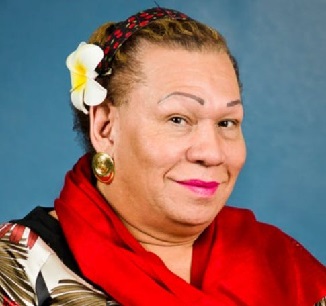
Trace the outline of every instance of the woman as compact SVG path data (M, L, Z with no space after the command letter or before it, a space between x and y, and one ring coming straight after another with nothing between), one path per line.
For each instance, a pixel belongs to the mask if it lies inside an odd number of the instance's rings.
M238 70L223 38L218 32L176 11L157 7L137 14L119 23L108 23L96 30L88 44L82 43L66 60L72 79L71 101L75 107L76 127L80 130L87 152L67 174L64 186L53 208L37 208L23 219L3 225L1 229L1 250L0 293L3 305L263 305L322 305L326 292L326 269L293 239L272 226L258 222L250 211L225 206L245 160L246 152L241 127L243 117Z

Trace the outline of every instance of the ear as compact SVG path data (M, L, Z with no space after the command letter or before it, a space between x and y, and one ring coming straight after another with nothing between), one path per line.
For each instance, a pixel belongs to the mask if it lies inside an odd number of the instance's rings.
M117 111L116 107L109 102L107 102L97 106L91 106L89 110L90 132L90 139L93 146L96 152L105 152L111 155L113 154L114 136L114 125L116 121Z

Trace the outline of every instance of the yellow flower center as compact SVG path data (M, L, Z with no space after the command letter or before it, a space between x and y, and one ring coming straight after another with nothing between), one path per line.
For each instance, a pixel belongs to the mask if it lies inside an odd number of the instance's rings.
M77 62L74 70L75 70L73 74L72 72L72 88L75 90L79 88L79 87L83 87L83 84L84 86L87 80L86 71L86 70L85 66L80 62Z

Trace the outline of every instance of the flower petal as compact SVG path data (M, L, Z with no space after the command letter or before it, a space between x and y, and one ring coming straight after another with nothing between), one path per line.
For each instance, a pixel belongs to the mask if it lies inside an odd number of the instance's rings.
M73 90L71 93L71 99L72 103L77 109L82 111L86 114L88 114L88 112L84 105L83 101L84 99L84 89L80 90Z
M78 57L78 53L82 47L83 46L87 44L85 42L81 42L75 51L73 52L67 57L66 62L66 66L67 66L69 70L73 70L76 63Z
M98 105L102 103L105 99L107 94L107 90L94 80L90 79L88 79L88 80L85 87L84 98L84 103L90 106Z
M102 59L104 55L104 53L102 49L98 46L93 44L80 44L76 51L75 58L76 62L78 63L82 63L88 73L88 71L94 72L96 67Z

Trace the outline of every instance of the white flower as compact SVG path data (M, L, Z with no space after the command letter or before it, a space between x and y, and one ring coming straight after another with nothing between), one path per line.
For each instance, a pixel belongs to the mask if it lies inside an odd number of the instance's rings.
M86 114L89 113L85 107L85 104L90 106L94 105L98 105L103 102L106 97L107 90L98 83L95 79L98 75L95 70L96 67L102 59L104 55L103 50L99 46L82 42L75 51L70 54L66 60L66 64L71 74L71 83L72 87L71 92L71 99L74 106Z

